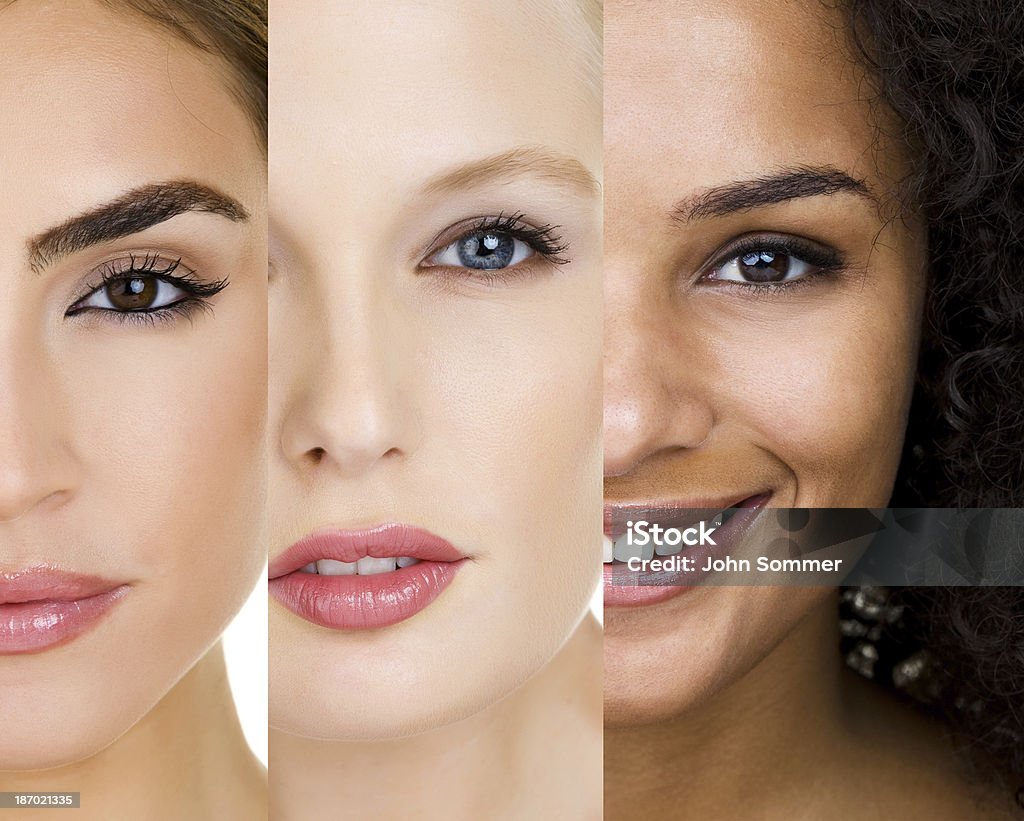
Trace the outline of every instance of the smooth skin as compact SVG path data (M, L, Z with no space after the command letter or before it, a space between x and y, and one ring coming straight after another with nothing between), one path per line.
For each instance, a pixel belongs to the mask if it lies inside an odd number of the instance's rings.
M0 491L0 570L10 572L43 562L128 583L128 594L102 622L72 642L40 653L0 656L0 790L81 791L81 818L252 818L265 811L265 773L244 742L227 685L219 636L252 589L263 563L266 247L264 155L253 128L228 87L225 69L139 15L89 0L17 1L0 8L0 111L0 179ZM113 313L66 314L109 261L147 253L182 261L201 281L231 280L203 311L151 322L122 322ZM192 210L135 233L39 261L28 254L34 239L139 187L183 179L218 190L245 208L247 220Z
M600 810L600 631L586 607L597 582L600 535L600 92L596 36L575 3L421 2L325 3L271 7L271 456L271 556L313 530L402 522L431 530L471 556L448 588L424 610L393 626L371 630L331 630L307 622L270 600L271 801L274 818L335 818L340 806L354 818L597 818ZM536 253L505 271L474 272L439 252L481 220L516 213L532 227L556 226L568 263L557 265Z
M607 502L672 501L694 507L728 505L764 492L779 507L884 507L892 491L912 391L925 284L924 227L915 215L898 213L894 194L908 167L904 150L884 137L896 128L889 113L868 103L869 85L840 40L844 20L816 2L609 2L605 8L605 492ZM761 819L980 817L967 783L954 770L950 746L939 730L841 668L835 591L827 588L708 587L644 608L608 608L605 616L606 818ZM737 238L798 237L843 259L830 275L806 276L797 286L756 289L735 280ZM756 204L721 192L765 190L765 179L804 169L844 175L854 182Z

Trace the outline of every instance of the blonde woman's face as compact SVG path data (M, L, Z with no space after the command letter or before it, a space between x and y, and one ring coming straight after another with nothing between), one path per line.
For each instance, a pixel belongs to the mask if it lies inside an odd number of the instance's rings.
M0 770L50 767L83 758L105 747L139 720L214 643L254 582L265 555L262 549L266 256L264 158L251 126L227 88L226 72L144 19L84 0L53 4L20 0L0 10L0 109L17 115L0 118L0 408ZM85 593L107 598L87 603Z
M271 592L271 725L287 732L321 738L374 738L414 733L465 717L500 699L551 659L582 617L597 577L600 530L600 94L589 68L590 33L573 4L432 3L322 4L297 8L279 3L272 11L271 147ZM425 532L451 546L444 575L425 603L379 576L318 579L295 565L317 557L291 547L313 533L322 545L379 532L380 524L416 528L409 550L421 550Z

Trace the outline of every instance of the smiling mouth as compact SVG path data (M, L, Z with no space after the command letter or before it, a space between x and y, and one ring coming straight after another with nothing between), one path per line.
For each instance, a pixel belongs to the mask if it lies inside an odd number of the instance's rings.
M708 558L725 555L738 548L744 536L771 498L772 493L767 491L729 502L689 506L684 502L608 505L605 510L604 558L604 603L607 608L637 608L667 601L708 581L708 574L701 571ZM703 522L714 529L714 544L685 545L680 543L655 545L650 541L644 545L629 545L627 539L628 522L641 520L667 528L685 530ZM679 555L683 553L691 557L696 571L636 571L629 568L629 558L649 559Z
M723 528L738 515L745 511L763 507L771 496L771 492L763 492L746 497L723 506L687 507L680 503L657 503L625 505L607 505L605 512L605 531L603 543L603 564L623 564L632 556L652 557L677 555L689 548L684 544L647 545L644 550L629 544L627 532L630 522L646 521L650 525L657 525L664 529L673 528L681 530L696 526L701 522L715 528Z
M408 525L390 523L363 530L320 530L301 539L271 563L269 589L274 598L292 612L311 623L338 630L386 627L404 621L428 607L449 585L468 557L442 538L428 531Z

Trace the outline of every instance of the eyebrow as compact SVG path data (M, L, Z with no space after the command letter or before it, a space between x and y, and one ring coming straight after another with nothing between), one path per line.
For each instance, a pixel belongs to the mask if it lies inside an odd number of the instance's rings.
M819 167L800 166L757 178L729 183L702 191L677 203L672 210L673 217L683 222L731 214L800 198L832 195L842 192L850 192L878 202L864 180L855 178L837 168L829 166Z
M94 208L40 234L28 242L30 265L37 272L58 259L97 244L108 242L137 233L186 212L195 212L216 214L235 222L246 221L249 215L245 208L236 200L207 186L188 180L149 184L129 191L112 201Z
M599 183L581 162L572 157L537 146L523 146L464 164L452 170L443 172L429 180L424 189L429 193L444 193L489 184L510 182L526 173L558 185L567 186L585 194L595 194L601 189Z

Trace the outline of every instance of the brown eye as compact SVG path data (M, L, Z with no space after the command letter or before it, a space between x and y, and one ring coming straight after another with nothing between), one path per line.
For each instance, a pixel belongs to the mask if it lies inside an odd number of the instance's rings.
M756 283L784 281L791 267L792 258L786 254L780 254L773 251L759 251L745 254L737 259L737 267L740 274L746 281Z
M111 278L73 306L73 312L89 309L98 309L120 314L155 312L188 300L195 294L155 274L138 274ZM224 284L219 283L212 287L214 294L222 288Z
M124 311L145 310L151 307L155 301L159 291L159 280L151 277L135 277L111 281L104 288L109 302L114 309Z
M816 271L834 266L832 259L810 262L806 258L814 255L808 252L792 253L781 249L765 248L756 248L731 258L712 272L709 278L713 280L739 283L750 286L763 285L767 286L782 284L812 276Z

